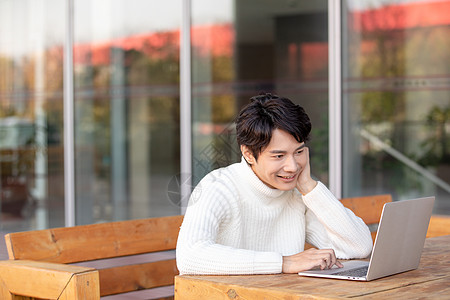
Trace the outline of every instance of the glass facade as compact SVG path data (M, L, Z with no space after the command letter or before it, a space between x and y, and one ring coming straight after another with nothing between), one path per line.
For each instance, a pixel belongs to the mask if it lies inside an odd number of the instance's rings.
M160 1L87 0L74 2L74 60L75 180L75 214L76 224L88 224L93 222L132 219L179 214L179 207L169 201L167 195L168 182L179 170L180 161L179 128L179 67L181 7L181 0Z
M1 176L0 195L1 210L0 219L1 229L5 231L25 230L35 228L41 229L49 227L64 226L63 127L63 57L65 17L63 1L53 0L38 0L36 1L0 1L0 172Z
M343 1L341 14L342 28L342 124L330 124L328 106L335 98L328 96L329 70L328 15L328 1L191 0L190 17L190 45L180 45L183 0L155 1L129 0L73 0L73 59L74 112L75 224L81 224L179 214L180 136L180 48L190 47L191 58L190 113L192 120L192 175L194 185L210 170L239 161L240 155L235 140L233 122L235 115L251 96L266 91L287 97L304 107L312 119L313 131L309 142L313 175L325 183L329 182L329 128L342 125L342 197L386 193L391 193L395 199L429 195L437 195L435 213L450 214L450 136L450 64L450 19L446 14L450 9L450 1ZM66 32L66 2L53 0L0 0L0 230L6 232L65 226L64 161L64 55Z
M436 195L435 213L450 214L450 26L450 1L344 1L342 18L343 48L343 146L343 192L347 197L368 194L391 193L396 200L427 195Z

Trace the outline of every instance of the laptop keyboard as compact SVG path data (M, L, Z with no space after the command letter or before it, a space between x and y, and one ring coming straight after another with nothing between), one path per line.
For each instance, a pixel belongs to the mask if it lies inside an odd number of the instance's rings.
M368 270L368 266L364 266L364 267L357 268L339 272L334 273L331 275L353 276L351 277L361 277L366 276Z

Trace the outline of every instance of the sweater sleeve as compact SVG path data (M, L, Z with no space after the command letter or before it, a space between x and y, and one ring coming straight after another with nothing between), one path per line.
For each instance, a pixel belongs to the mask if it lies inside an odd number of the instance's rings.
M202 190L193 191L179 234L177 243L176 256L177 266L181 274L208 274L213 275L226 274L230 275L247 274L262 274L281 273L282 269L282 258L281 254L273 252L264 252L235 248L217 243L217 237L220 226L228 221L230 214L236 213L237 209L233 209L233 201L230 201L230 197L236 197L225 184L207 182L209 183L195 187ZM239 229L229 228L226 230L239 230ZM199 198L193 200L194 196ZM207 189L200 189L205 186Z
M321 249L328 248L334 249L337 257L341 259L360 258L365 258L371 253L373 245L370 231L366 224L349 209L345 208L323 184L320 181L317 186L309 193L303 196L303 201L307 207L306 218L306 241Z

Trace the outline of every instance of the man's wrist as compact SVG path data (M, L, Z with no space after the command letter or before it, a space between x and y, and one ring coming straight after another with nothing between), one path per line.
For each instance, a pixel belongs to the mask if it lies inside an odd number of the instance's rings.
M318 182L312 179L311 180L304 184L298 185L297 184L297 188L302 195L304 196L310 192L317 186Z

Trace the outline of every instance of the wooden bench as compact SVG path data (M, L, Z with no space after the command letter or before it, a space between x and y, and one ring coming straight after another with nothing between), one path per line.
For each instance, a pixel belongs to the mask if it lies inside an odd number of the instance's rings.
M5 236L10 261L0 261L0 299L31 299L35 297L41 299L98 299L102 296L173 285L174 281L174 276L178 274L176 266L174 251L183 216L165 217L105 223L62 228L12 233ZM73 263L92 261L106 259L106 265L113 265L98 269L87 266L73 265ZM111 258L128 258L131 263L117 266L111 263ZM155 252L166 259L158 261ZM174 298L172 293L167 299ZM137 264L136 260L145 260Z

